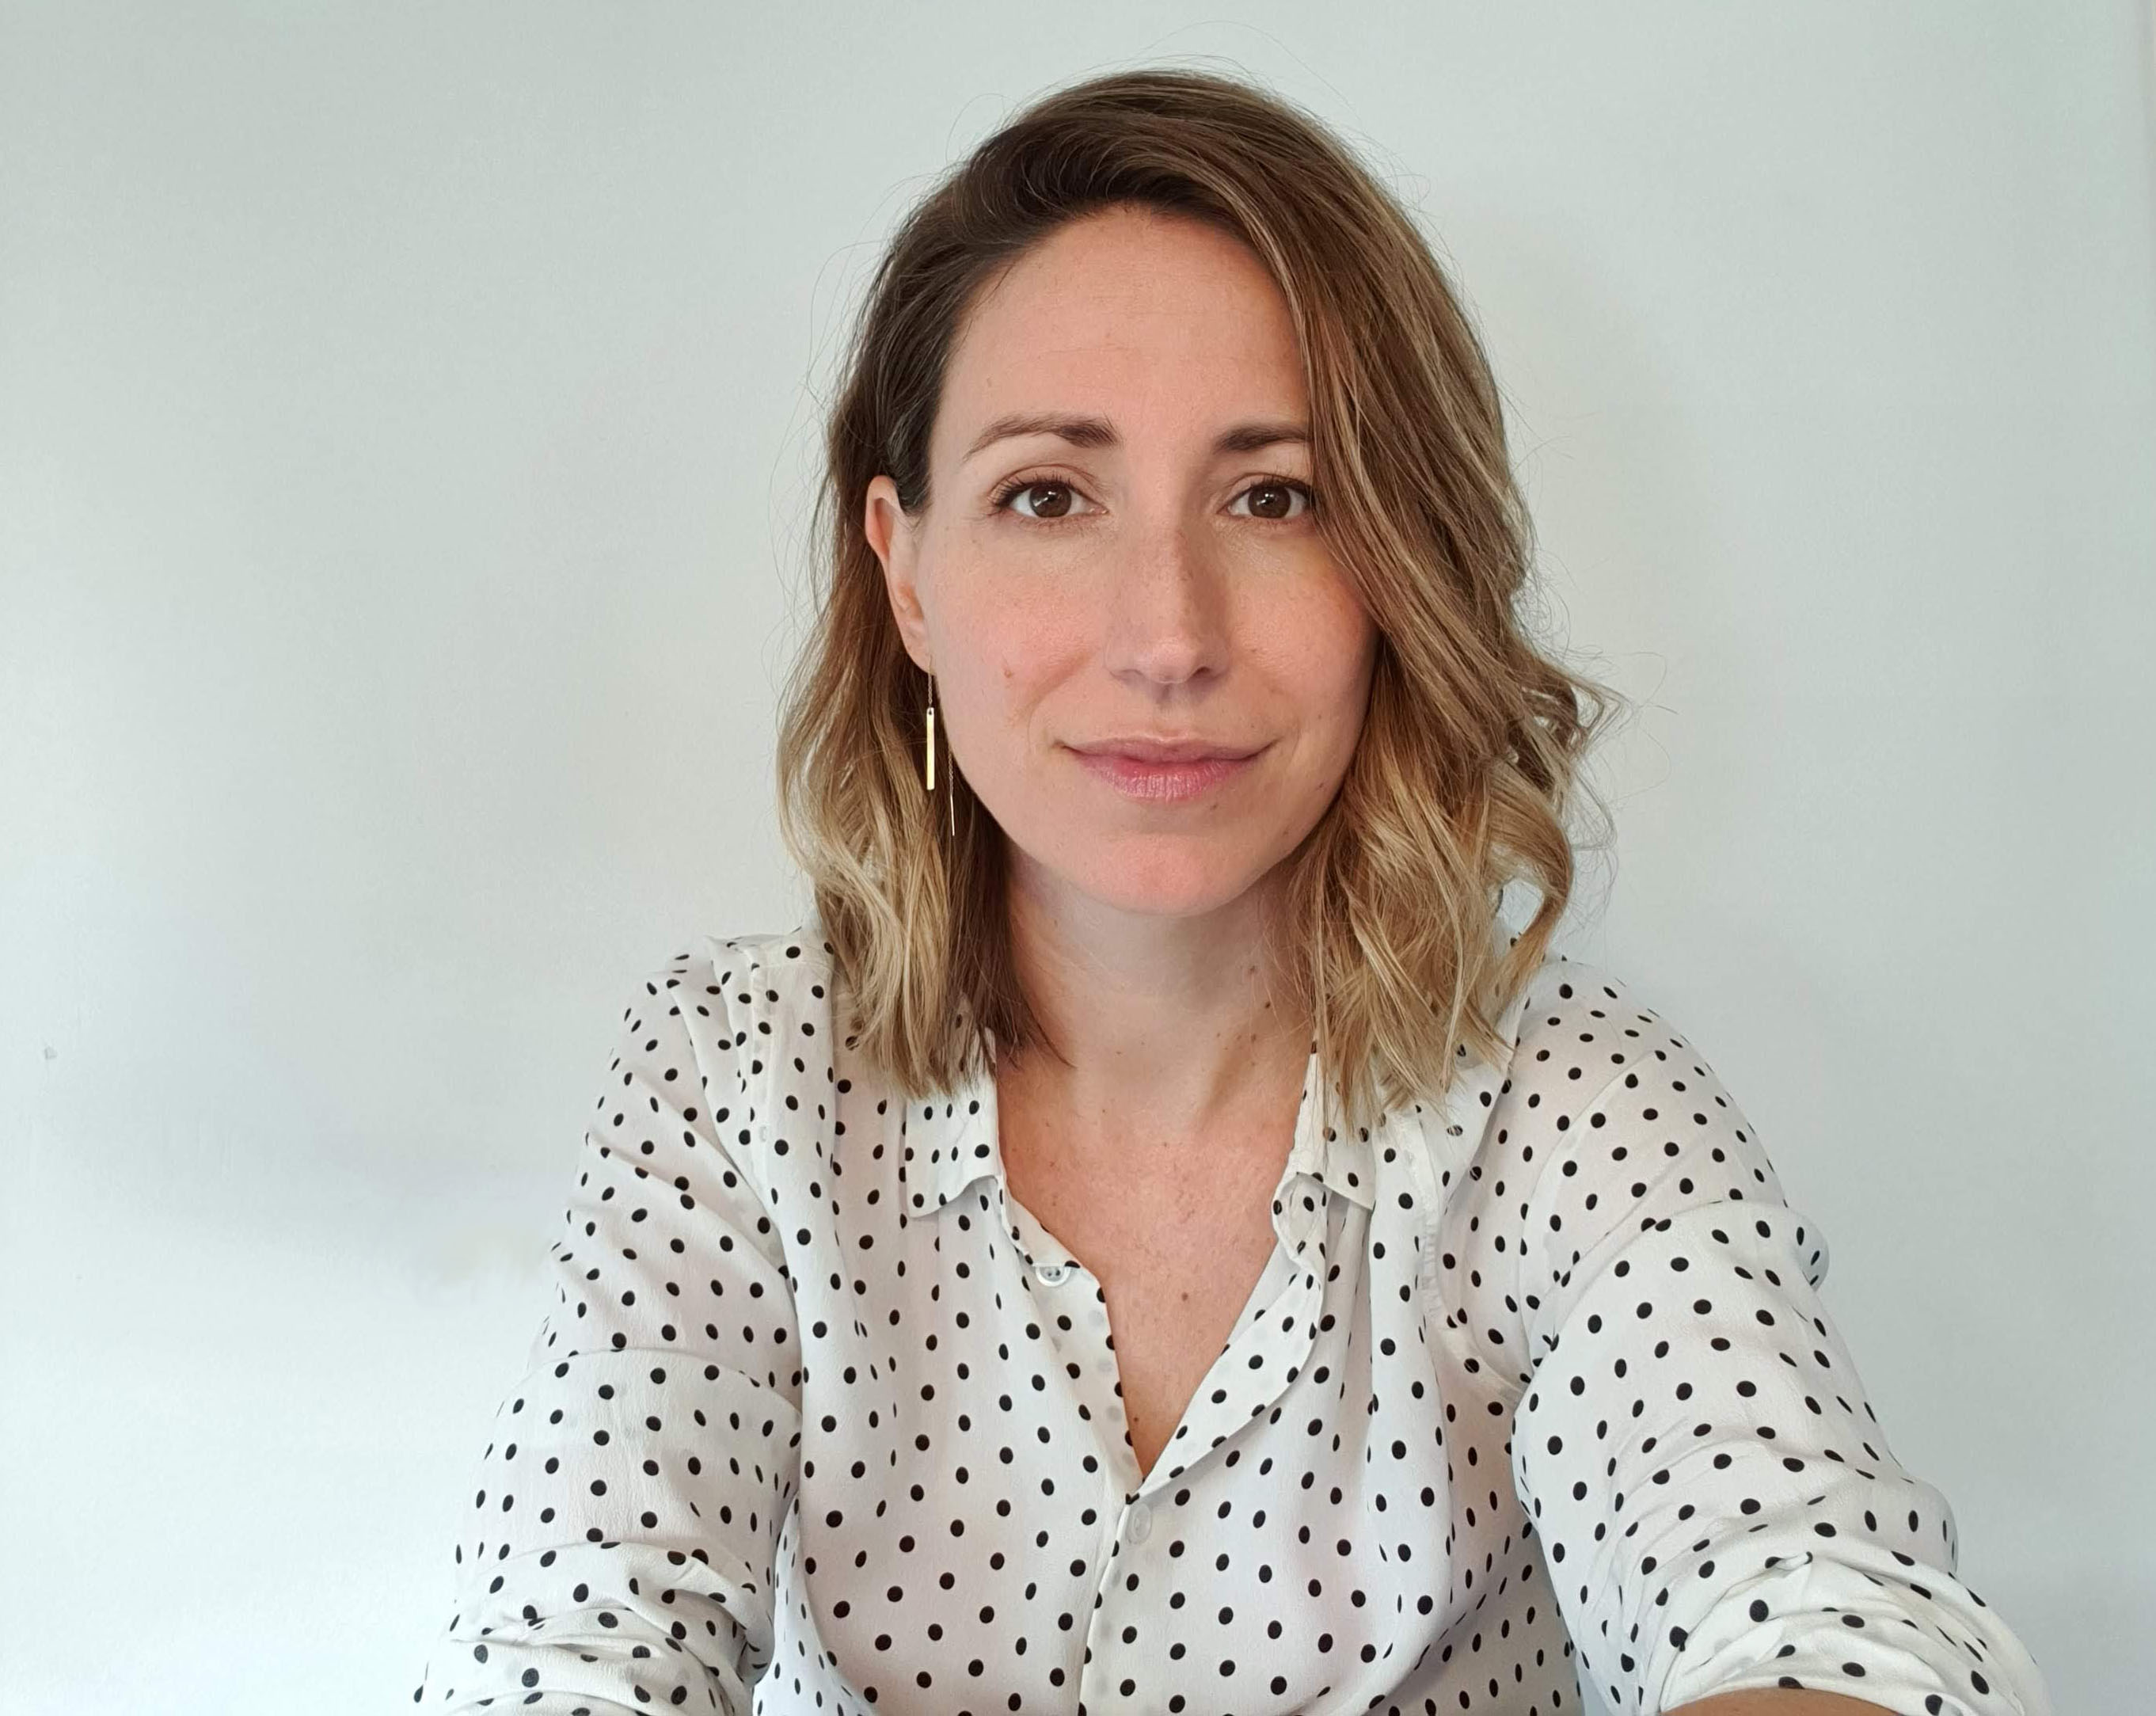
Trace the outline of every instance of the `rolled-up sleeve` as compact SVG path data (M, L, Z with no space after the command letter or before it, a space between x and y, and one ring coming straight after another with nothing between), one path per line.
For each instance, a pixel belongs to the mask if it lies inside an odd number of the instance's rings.
M756 1112L757 1001L752 984L716 955L682 957L639 984L624 1011L596 1112L586 1129L559 1240L548 1253L546 1310L522 1376L497 1409L454 1549L454 1612L429 1657L413 1701L429 1708L608 1713L679 1707L743 1716L772 1647L771 1570L779 1528L795 1487L799 1436L800 1345L783 1253L752 1168L752 1143L769 1122Z
M1719 1692L1799 1686L1861 1699L1912 1716L2051 1716L2038 1669L2020 1639L1957 1575L1957 1528L1946 1497L1896 1460L1820 1292L1828 1249L1816 1223L1791 1208L1753 1128L1697 1051L1606 972L1579 967L1538 1029L1593 1094L1546 1102L1550 1083L1531 1072L1509 1085L1493 1125L1543 1146L1521 1181L1521 1222L1508 1297L1530 1368L1514 1415L1512 1467L1589 1683L1620 1716L1651 1716Z

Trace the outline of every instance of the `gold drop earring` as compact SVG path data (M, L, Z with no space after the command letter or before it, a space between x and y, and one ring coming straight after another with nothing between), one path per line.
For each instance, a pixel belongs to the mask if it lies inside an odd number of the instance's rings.
M926 788L932 794L936 789L936 707L934 699L934 676L932 672L929 676L929 699L926 713ZM955 839L955 795L947 783L945 792L950 832Z

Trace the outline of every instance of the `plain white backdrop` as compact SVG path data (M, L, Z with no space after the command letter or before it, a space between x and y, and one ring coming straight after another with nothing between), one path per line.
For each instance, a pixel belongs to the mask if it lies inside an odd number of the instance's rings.
M770 812L775 687L798 641L820 398L880 239L930 178L1041 90L1096 70L1168 59L1254 76L1337 126L1418 212L1489 342L1540 535L1553 642L1645 706L1597 768L1617 819L1616 861L1590 872L1562 947L1619 973L1712 1060L1833 1248L1826 1291L1895 1453L1954 1504L1966 1578L2030 1645L2061 1712L2138 1708L2156 1682L2156 1481L2151 1478L2156 799L2156 265L2150 17L2142 0L1810 3L1133 5L4 5L0 18L0 1710L348 1714L403 1707L450 1604L452 1533L490 1419L547 1307L540 1279L624 985L700 934L789 928L805 908Z

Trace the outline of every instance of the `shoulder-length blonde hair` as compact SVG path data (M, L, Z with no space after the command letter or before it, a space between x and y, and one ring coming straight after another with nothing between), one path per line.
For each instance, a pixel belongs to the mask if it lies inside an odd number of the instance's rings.
M1270 94L1208 72L1153 67L1091 78L1040 98L953 167L903 219L872 278L827 424L825 477L816 503L817 619L784 689L777 757L781 837L809 877L858 1051L910 1099L949 1089L980 1056L1050 1040L1018 983L1009 938L1002 831L943 753L933 795L922 780L927 677L906 653L862 518L866 484L888 473L910 514L928 502L930 439L947 366L976 294L1059 225L1112 205L1138 205L1209 223L1246 243L1285 294L1305 364L1319 525L1381 634L1365 722L1334 802L1294 854L1268 953L1277 1003L1312 1020L1325 1078L1337 1084L1342 1124L1373 1124L1378 1107L1444 1093L1460 1056L1501 1056L1494 1024L1543 958L1575 878L1566 816L1583 754L1618 697L1537 650L1514 613L1532 563L1532 527L1508 462L1498 392L1476 331L1410 218L1322 123ZM1539 907L1515 938L1496 933L1502 891L1517 876L1537 886Z

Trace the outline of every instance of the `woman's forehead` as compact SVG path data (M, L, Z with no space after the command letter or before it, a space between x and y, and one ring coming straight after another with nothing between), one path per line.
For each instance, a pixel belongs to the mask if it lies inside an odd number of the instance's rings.
M1141 440L1193 440L1194 450L1209 454L1236 437L1248 451L1252 424L1307 426L1302 363L1286 301L1260 265L1234 240L1192 223L1176 223L1194 229L1195 254L1163 254L1186 239L1138 234L1024 259L970 313L949 359L937 428L947 456L962 464L1003 440L1014 424L1067 424L1070 446L1109 448ZM1241 256L1240 266L1223 269L1217 259L1222 245Z

